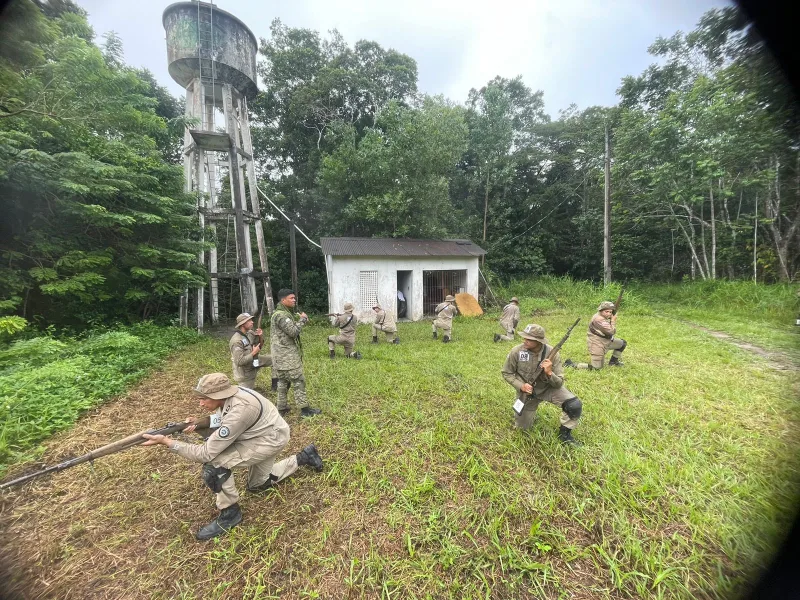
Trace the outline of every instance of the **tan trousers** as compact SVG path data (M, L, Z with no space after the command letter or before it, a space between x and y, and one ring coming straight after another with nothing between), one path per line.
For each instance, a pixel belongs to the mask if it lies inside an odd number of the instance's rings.
M441 329L443 333L443 335L448 337L452 337L451 334L452 329L450 324L446 328L440 325L436 325L436 321L435 320L432 329L433 333L437 333L437 329Z
M588 369L590 365L594 369L598 370L604 367L605 352L602 354L591 353L590 358L590 363L576 363L575 367L579 369ZM622 354L619 349L625 346L625 342L623 340L615 338L606 344L606 352L609 350L613 350L612 357L619 359Z
M514 336L514 331L515 330L511 329L506 331L506 335L500 335L498 339L508 341L512 341L515 339Z
M292 474L298 469L296 454L275 463L275 459L282 452L289 440L289 429L286 425L285 435L281 435L273 445L260 445L257 451L248 456L245 450L240 451L237 446L241 448L247 443L235 444L224 451L211 463L213 466L231 469L235 467L249 467L247 487L255 487L266 482L271 475L276 484ZM216 494L216 505L219 510L229 507L238 502L239 494L236 488L233 473L222 486L222 490ZM248 458L242 457L243 452Z
M576 396L563 386L559 388L550 388L534 397L529 396L524 400L525 404L521 415L515 415L515 427L519 428L524 430L530 428L534 421L535 415L539 405L543 402L548 402L560 408L566 400ZM562 410L560 417L560 424L570 429L575 428L578 423L578 419L573 419ZM522 398L526 395L518 394L518 398Z
M379 326L374 324L372 326L372 336L376 338L383 329ZM396 331L385 331L387 341L391 342L395 339L396 335Z
M329 350L334 350L336 344L343 345L344 349L345 355L348 355L352 353L354 348L354 340L346 336L340 335L332 335L328 337L328 344Z

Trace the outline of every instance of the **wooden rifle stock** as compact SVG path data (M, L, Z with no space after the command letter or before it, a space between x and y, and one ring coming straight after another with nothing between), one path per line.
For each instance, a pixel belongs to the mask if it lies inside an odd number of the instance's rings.
M624 291L624 286L622 286L620 290L619 294L614 304L615 308L612 310L612 314L616 314L621 304Z
M128 449L147 441L142 434L160 435L169 435L183 430L191 424L183 422L169 424L162 428L145 430L99 448L93 451L83 455L17 478L8 482L0 484L0 489L6 489L26 482L49 473L59 472L68 468ZM197 428L207 428L210 424L210 416L199 419L196 423Z

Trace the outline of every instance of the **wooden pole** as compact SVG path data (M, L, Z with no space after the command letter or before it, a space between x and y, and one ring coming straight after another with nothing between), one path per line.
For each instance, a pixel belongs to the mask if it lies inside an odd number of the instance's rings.
M611 211L610 202L610 154L609 131L607 123L605 126L605 174L604 197L604 285L609 285L611 282L611 248L610 215Z
M297 270L296 247L295 230L295 225L293 219L290 222L290 234L289 232L290 250L291 272L292 288L299 301L298 273Z

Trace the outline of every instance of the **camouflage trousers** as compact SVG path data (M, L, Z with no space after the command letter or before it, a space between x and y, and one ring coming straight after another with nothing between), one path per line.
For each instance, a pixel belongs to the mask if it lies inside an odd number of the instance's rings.
M277 406L278 410L284 410L288 408L288 391L290 384L293 390L295 404L299 410L309 405L306 396L304 372L302 366L297 368L288 370L273 370L274 377L278 379L277 388Z

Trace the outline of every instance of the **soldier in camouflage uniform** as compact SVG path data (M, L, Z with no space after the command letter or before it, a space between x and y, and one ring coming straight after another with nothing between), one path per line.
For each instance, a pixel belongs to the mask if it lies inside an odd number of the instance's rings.
M300 452L276 463L275 460L288 443L290 435L289 427L271 402L254 390L233 386L223 373L213 373L201 377L194 391L200 398L200 406L216 414L215 427L203 445L179 442L163 435L142 434L149 440L142 445L148 446L162 444L177 454L193 462L203 463L201 474L204 483L216 493L216 504L221 513L215 520L199 529L195 537L200 540L209 540L225 533L242 521L242 514L238 501L239 497L231 470L235 467L249 467L247 490L256 493L266 491L296 471L299 466L309 466L321 472L324 464L313 443ZM194 417L186 420L191 424L185 431L193 431L196 426Z
M261 329L254 330L254 317L248 313L241 313L236 320L236 331L230 339L229 344L233 369L233 377L239 385L254 390L257 375L260 368L271 366L272 360L270 355L260 355L263 333Z
M515 427L527 430L532 425L538 405L545 401L561 408L559 439L566 445L581 445L571 436L572 429L577 425L582 412L582 402L564 386L563 369L558 353L550 360L546 358L552 348L546 343L544 327L531 323L518 333L523 339L523 343L513 348L508 355L502 370L502 376L517 392L517 399L523 403L522 411L516 414ZM543 369L535 381L531 380L540 364Z
M279 302L271 317L270 337L273 373L278 380L277 389L278 394L277 407L281 415L288 414L288 389L290 384L294 391L295 402L300 411L301 416L308 417L321 413L320 409L309 406L306 398L305 383L302 360L302 347L300 337L302 329L308 322L308 318L304 311L300 313L299 320L295 320L294 311L297 303L296 294L291 290L283 289L278 292Z
M380 304L377 302L373 308L376 314L375 320L372 326L372 343L376 344L379 342L378 337L379 330L385 332L387 341L394 344L400 344L400 338L396 337L397 327L393 315L389 312L383 310Z
M435 308L435 319L432 326L433 332L433 339L438 339L437 329L442 329L443 335L443 343L447 343L451 341L452 323L453 317L458 314L458 310L455 304L455 298L451 295L447 295L444 301Z
M510 341L514 340L514 332L520 320L520 316L519 301L517 297L512 297L509 303L504 308L500 320L500 325L506 333L506 335L494 334L494 341L495 343L501 340Z
M332 335L327 337L330 358L335 359L335 348L336 344L343 345L344 349L345 357L357 359L361 359L362 356L360 352L354 352L354 348L356 337L356 327L358 323L358 319L353 313L354 307L351 302L344 302L344 313L334 315L332 325L339 328L339 335Z
M587 346L591 359L591 363L575 363L569 359L564 362L565 366L579 369L598 370L603 368L605 355L609 349L613 351L608 366L624 366L620 358L627 345L625 340L615 337L617 317L614 302L604 301L598 307L598 311L592 318L588 326L587 339Z

